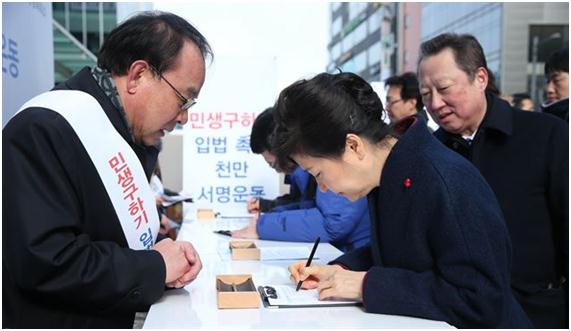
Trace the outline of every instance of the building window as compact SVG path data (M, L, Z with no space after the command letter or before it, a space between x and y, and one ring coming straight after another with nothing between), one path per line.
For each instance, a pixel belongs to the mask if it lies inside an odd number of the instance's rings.
M353 39L351 34L349 34L342 39L341 42L342 51L346 51L351 49L354 45L353 43Z
M369 47L367 51L368 55L368 63L372 64L373 63L381 62L381 42L379 41Z
M341 31L342 27L342 17L340 16L338 16L333 22L331 26L331 37L333 37L335 36Z
M367 52L363 51L353 58L354 66L353 68L355 73L359 74L361 72L367 68Z
M355 18L362 12L367 8L368 3L364 2L350 2L349 5L349 21L353 20Z
M350 60L346 62L339 66L342 72L355 72L355 68L353 59L350 59Z
M528 62L533 62L533 41L534 37L538 36L537 59L538 62L545 62L552 52L556 51L558 49L563 47L569 43L569 32L568 25L531 25L529 28L528 55Z
M330 4L331 6L331 12L333 13L339 9L341 5L341 3L339 2L334 2Z
M353 39L352 43L354 44L352 45L357 45L367 37L367 26L364 22L358 26L350 35Z
M367 19L368 31L368 35L374 33L380 29L381 22L382 20L381 15L381 11L380 9L376 11Z
M331 57L334 61L338 59L341 54L341 44L342 43L338 42L331 48Z

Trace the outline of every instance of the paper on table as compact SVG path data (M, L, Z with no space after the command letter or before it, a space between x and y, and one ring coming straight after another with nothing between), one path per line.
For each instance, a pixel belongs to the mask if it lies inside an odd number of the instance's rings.
M186 201L191 202L193 197L189 194L183 193L182 192L177 195L169 195L163 194L161 195L162 199L162 206L167 207L178 202L182 201Z
M247 219L216 219L215 221L211 223L212 225L212 229L213 231L218 230L236 230L241 229L246 226L248 225L249 220Z
M295 285L274 285L272 286L265 286L264 289L268 302L270 306L312 306L353 305L357 305L360 303L353 300L319 300L319 295L317 289L295 291ZM273 289L275 292L270 293L268 289Z
M311 251L306 247L260 247L260 260L292 260L307 259ZM315 256L314 259L318 259Z
M254 215L250 214L221 214L217 213L216 216L216 218L221 219L239 219L237 220L244 219L251 220Z
M307 259L310 252L308 248L304 247L258 247L260 251L260 260L268 261L273 260L300 260ZM231 259L231 253L227 243L221 243L218 248L218 252L222 260L226 261ZM320 259L318 257L314 257L314 260Z

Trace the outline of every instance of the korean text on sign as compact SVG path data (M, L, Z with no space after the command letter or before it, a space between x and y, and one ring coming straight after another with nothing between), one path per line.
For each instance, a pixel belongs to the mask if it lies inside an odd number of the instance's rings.
M204 113L194 112L189 113L189 122L193 129L231 129L237 127L250 127L254 122L256 115L255 113L219 112Z

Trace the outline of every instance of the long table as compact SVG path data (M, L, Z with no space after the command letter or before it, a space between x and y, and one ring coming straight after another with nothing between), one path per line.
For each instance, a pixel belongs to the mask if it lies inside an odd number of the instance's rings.
M185 218L177 239L190 241L199 253L203 264L203 268L197 279L183 289L168 290L161 299L150 308L143 328L291 328L329 329L334 328L452 328L448 323L410 317L367 313L360 307L335 307L271 309L264 307L261 302L259 309L217 309L215 278L221 274L252 274L256 286L269 284L278 285L291 284L287 267L293 260L255 261L232 261L228 249L229 237L216 234L212 230L231 228L238 228L245 224L245 220L201 220L193 219L194 213L186 213L192 216ZM321 243L315 255L317 263L326 263L343 253L328 243ZM312 243L302 243L256 240L257 247L306 247L311 250Z

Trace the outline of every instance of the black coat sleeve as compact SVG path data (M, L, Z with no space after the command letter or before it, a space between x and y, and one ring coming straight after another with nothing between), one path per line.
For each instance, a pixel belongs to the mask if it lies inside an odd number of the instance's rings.
M556 241L558 258L559 263L558 268L565 278L569 280L569 268L568 264L569 260L569 228L568 226L569 220L569 134L568 125L562 121L556 121L549 137L548 150L546 153L548 171L547 195L550 215L554 224L552 224L554 231L557 235Z
M62 305L92 312L135 311L145 309L163 295L166 269L161 255L155 251L136 251L119 245L122 234L109 233L110 240L94 240L89 231L118 220L100 219L90 223L86 221L88 214L110 203L107 197L91 201L84 201L85 196L77 185L76 179L89 173L79 165L77 150L84 148L73 143L79 140L69 125L60 115L50 111L33 109L25 111L12 120L3 131L3 272L27 297L47 301L54 305Z
M331 264L339 264L353 271L366 271L373 266L373 261L371 253L371 245L366 245L352 250L351 250L334 260L328 263Z

